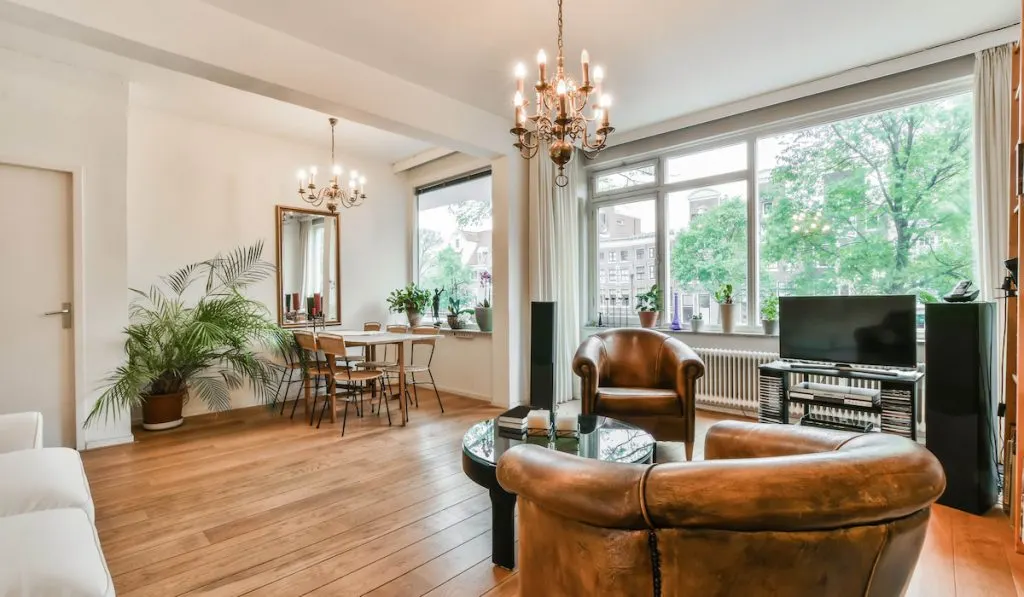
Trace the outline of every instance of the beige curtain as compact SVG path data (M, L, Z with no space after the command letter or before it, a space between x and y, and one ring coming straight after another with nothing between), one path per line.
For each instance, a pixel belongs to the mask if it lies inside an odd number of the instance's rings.
M1002 295L998 289L1006 273L1003 261L1007 258L1008 240L1010 185L1010 139L1012 76L1012 44L981 51L976 56L973 89L974 108L975 252L978 258L978 285L983 300L997 299ZM1002 371L1005 358L1002 345L993 348L996 356L992 386L998 399L1002 398ZM994 338L1001 338L1005 323L1005 301L999 300Z
M584 156L577 154L565 169L569 184L559 188L555 183L556 169L543 148L530 163L529 247L531 301L556 301L555 360L555 403L563 403L572 399L574 383L571 362L580 341L580 289L581 283L580 260L580 216L585 195L581 191L582 176L579 165Z

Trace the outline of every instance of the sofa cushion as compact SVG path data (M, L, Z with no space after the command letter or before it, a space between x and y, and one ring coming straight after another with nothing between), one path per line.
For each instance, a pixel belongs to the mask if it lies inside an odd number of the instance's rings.
M596 411L603 415L614 416L618 414L636 414L641 411L644 415L665 415L682 416L682 410L681 401L674 390L664 389L613 387L599 387L597 394L597 406Z
M0 517L22 514L30 512L63 508L77 508L84 511L90 521L94 519L94 507L81 459L77 451L66 448L45 448L33 450L24 450L0 454L0 479L4 480L0 485Z
M42 448L42 427L43 423L42 414L38 412L21 412L0 415L0 453L19 450Z
M86 514L81 509L56 509L0 518L0 595L15 597L111 597L115 595L112 580L106 565L95 529Z

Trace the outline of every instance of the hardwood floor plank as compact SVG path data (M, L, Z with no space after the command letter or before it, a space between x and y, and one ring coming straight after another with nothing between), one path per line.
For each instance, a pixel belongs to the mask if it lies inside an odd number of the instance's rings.
M364 595L376 597L410 597L423 595L477 564L482 556L489 561L490 557L492 532L488 531L375 589Z
M425 597L458 597L482 595L505 581L512 572L492 565L489 549L484 559L465 571L427 593Z
M336 424L311 429L299 413L294 421L259 408L193 418L181 429L154 434L139 432L135 444L85 452L83 457L97 509L97 526L118 595L125 597L280 595L427 595L431 597L511 597L520 591L517 574L490 565L490 503L485 491L461 472L461 437L473 422L498 414L501 410L474 400L445 395L445 414L427 399L411 413L410 426L388 428L384 417L351 418L343 439ZM1024 557L1015 554L1004 515L976 517L942 507L934 508L921 557L907 593L911 597L1023 596ZM699 414L697 427L699 435L722 416Z

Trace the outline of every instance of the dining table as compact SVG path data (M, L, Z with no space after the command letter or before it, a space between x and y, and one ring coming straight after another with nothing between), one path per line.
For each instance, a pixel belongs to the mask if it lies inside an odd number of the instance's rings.
M393 345L397 346L397 360L398 374L397 393L391 395L392 398L397 397L399 402L401 426L405 426L408 420L407 406L405 401L406 383L406 345L417 340L421 341L427 338L439 339L443 337L439 332L436 336L426 336L422 334L387 332L383 331L344 330L328 330L319 332L319 335L330 335L343 338L346 347L360 347L372 349L379 346ZM335 410L331 409L331 422L335 424L337 416Z

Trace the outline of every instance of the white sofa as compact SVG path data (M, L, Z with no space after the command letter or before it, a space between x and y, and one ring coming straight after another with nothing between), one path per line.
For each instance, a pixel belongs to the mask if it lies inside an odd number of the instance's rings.
M106 565L94 523L94 507L80 456L76 451L64 448L42 448L42 415L37 413L0 414L0 597L111 597L115 595L112 580Z

